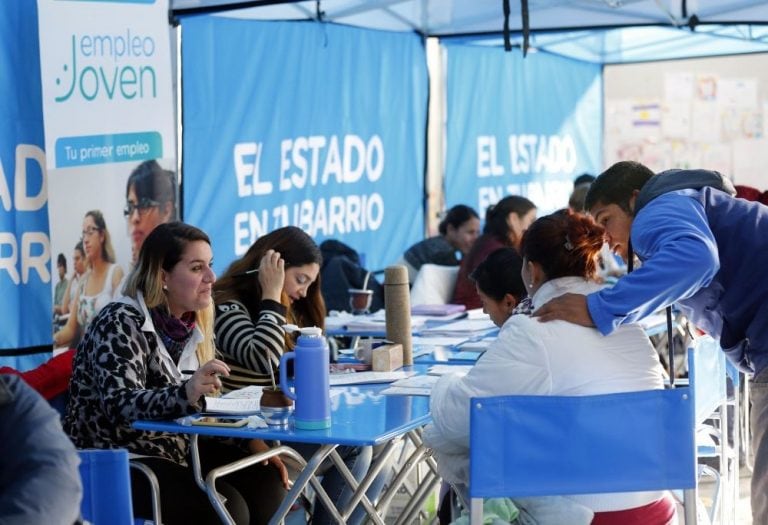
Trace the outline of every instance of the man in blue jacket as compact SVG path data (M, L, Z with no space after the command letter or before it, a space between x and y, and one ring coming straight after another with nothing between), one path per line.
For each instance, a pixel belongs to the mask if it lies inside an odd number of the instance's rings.
M695 325L719 340L729 359L743 370L753 374L751 389L753 442L755 454L751 498L754 523L768 523L768 272L768 207L758 203L734 198L732 185L716 172L701 170L671 170L655 175L642 164L626 161L615 164L598 177L587 194L585 208L605 230L606 239L613 251L626 259L634 252L642 263L641 267L621 278L615 286L587 296L568 294L550 301L533 314L543 321L559 319L587 326L595 326L604 334L610 333L621 324L634 322L675 302Z
M78 519L82 494L82 488L78 467L80 460L75 448L62 429L59 414L36 392L16 376L0 374L0 523L7 525L46 524L73 524Z

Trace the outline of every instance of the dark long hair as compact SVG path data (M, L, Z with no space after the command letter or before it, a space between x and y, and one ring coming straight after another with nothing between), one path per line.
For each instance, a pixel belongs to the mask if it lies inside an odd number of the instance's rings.
M287 226L273 231L255 241L243 256L232 263L214 285L214 299L217 304L236 299L245 306L252 319L257 319L262 292L257 274L244 275L247 271L258 268L262 258L269 249L279 252L285 263L285 268L300 266L313 263L322 266L322 256L319 248L312 238L297 226ZM282 293L281 303L288 309L287 320L300 326L313 326L324 327L326 310L320 289L320 275L309 287L305 297L291 304L287 297Z
M512 248L499 248L482 261L469 276L483 293L497 301L501 301L507 293L512 295L518 304L527 294L521 275L522 259L516 250Z
M510 245L511 240L509 238L510 229L507 220L510 213L515 213L518 217L522 218L531 210L536 208L535 203L524 197L515 195L511 195L503 198L495 204L488 207L486 211L485 223L483 233L491 235L495 237L501 242L506 245Z
M447 235L448 227L450 225L457 229L463 224L469 220L475 218L479 218L477 212L472 208L466 205L460 204L450 208L440 222L438 228L440 235Z

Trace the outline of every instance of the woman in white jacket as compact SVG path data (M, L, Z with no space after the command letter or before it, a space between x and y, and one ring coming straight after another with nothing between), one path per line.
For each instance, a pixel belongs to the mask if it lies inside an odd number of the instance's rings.
M433 422L425 431L425 440L434 450L441 473L446 481L461 485L468 485L469 423L469 401L471 397L523 394L544 395L585 395L624 392L663 388L662 370L656 352L639 325L626 325L609 336L602 336L597 330L561 321L542 323L526 315L512 315L504 322L498 337L467 375L460 377L455 375L443 376L433 390L430 403ZM603 231L588 216L561 211L535 221L523 238L522 250L523 260L522 277L535 308L564 293L588 294L601 287L592 280L596 271L596 258L603 243ZM569 496L572 500L593 510L595 514L593 524L643 523L648 525L665 524L675 519L675 504L665 492L644 492Z

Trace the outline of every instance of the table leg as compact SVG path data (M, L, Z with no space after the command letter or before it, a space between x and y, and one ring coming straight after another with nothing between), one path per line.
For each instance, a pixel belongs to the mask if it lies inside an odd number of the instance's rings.
M385 525L382 517L376 508L366 495L366 492L382 469L386 466L389 458L395 449L397 444L397 439L387 443L379 454L375 463L371 466L363 479L359 484L347 467L342 458L335 452L331 455L331 459L345 481L354 491L349 503L342 513L344 523L351 516L358 504L362 504L371 520L378 525Z
M317 478L316 473L322 464L326 457L336 450L337 445L326 444L320 446L310 459L304 463L304 467L288 493L279 507L275 514L270 520L269 525L278 525L287 514L293 504L305 488L308 483L311 484L316 494L316 498L320 500L326 507L337 522L343 524L344 520ZM293 449L289 449L295 454L300 457Z
M407 458L402 468L399 469L398 473L392 481L386 492L378 503L377 508L383 509L388 507L398 490L404 483L413 470L423 458L426 449L421 442L420 438L416 434L416 449ZM410 438L411 431L407 434Z

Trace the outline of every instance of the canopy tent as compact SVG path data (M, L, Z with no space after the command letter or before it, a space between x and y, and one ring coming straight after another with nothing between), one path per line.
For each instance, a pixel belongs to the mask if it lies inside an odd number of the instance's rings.
M736 0L509 0L508 36L512 45L525 46L526 35L532 48L586 61L602 63L619 63L762 52L768 51L768 19L768 2ZM425 36L468 39L488 45L503 45L504 2L497 0L380 0L376 1L346 0L289 1L283 0L172 0L172 15L177 16L227 11L228 16L270 20L321 20L362 27L399 31L414 31Z

